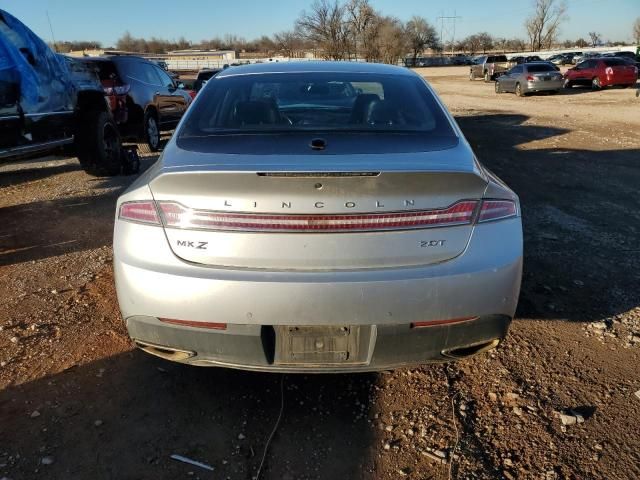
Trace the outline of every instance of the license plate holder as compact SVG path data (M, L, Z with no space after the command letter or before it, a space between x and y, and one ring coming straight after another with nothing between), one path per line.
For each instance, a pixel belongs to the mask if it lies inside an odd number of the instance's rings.
M274 327L276 335L276 343L274 363L278 365L293 366L319 367L323 366L354 365L360 364L365 365L369 363L372 338L374 331L373 326L353 326L349 325L329 326L291 326L283 325Z

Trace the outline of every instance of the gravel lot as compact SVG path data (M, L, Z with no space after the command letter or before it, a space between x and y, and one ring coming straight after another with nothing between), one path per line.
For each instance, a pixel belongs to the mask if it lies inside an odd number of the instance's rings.
M568 93L518 98L511 94L495 95L492 85L467 80L465 67L421 69L454 114L480 159L521 195L525 236L525 270L519 310L506 343L492 353L458 363L364 375L285 376L185 367L156 359L132 349L117 309L111 266L111 242L115 198L134 178L93 179L82 172L74 159L56 158L0 165L0 479L139 479L148 478L253 479L280 406L280 387L283 380L285 408L261 475L265 479L362 478L459 479L621 479L640 478L640 246L640 101L633 90L614 89L598 92L578 88ZM169 459L171 454L179 454L214 466L212 472ZM150 155L143 162L146 169L155 159Z

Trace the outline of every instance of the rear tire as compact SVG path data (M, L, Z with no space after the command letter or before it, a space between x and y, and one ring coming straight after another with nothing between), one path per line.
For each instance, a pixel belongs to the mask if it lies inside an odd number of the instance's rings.
M88 174L96 176L113 176L119 174L121 170L121 139L116 125L112 118L106 111L91 110L81 115L76 144L76 153L82 167Z
M573 85L572 81L565 79L564 84L563 82L563 87L566 89L570 89L574 86Z
M470 81L474 81L475 79L475 74L472 69L470 69L469 78Z
M144 138L151 151L156 152L160 149L160 129L159 129L157 117L154 112L150 111L146 111L144 118Z
M515 92L516 96L520 97L524 97L525 95L522 90L520 83L517 83L515 87Z
M484 73L484 79L485 83L489 83L491 81L491 77L488 71Z
M504 92L503 91L502 89L499 81L496 81L495 84L495 92L496 94L500 94Z
M602 89L602 85L600 80L599 77L593 77L591 85L593 90L598 90Z

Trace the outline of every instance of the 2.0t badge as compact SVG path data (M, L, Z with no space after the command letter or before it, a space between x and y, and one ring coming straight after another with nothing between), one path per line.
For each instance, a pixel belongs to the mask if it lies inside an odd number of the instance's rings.
M444 246L445 242L445 240L429 240L425 241L421 241L420 244L421 248L432 247Z

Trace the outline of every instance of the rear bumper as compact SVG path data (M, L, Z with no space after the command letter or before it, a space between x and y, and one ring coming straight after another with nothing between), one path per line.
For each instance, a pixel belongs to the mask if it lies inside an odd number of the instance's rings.
M627 85L632 85L636 83L637 79L637 75L605 75L601 80L602 86Z
M554 91L562 89L564 83L563 79L559 79L561 80L545 81L527 82L526 87L526 92L533 92Z
M412 329L410 325L376 325L372 336L368 361L364 364L348 365L281 365L274 361L275 346L273 328L269 326L232 324L224 331L213 331L165 324L152 317L135 316L127 319L127 328L136 345L148 353L170 360L197 366L217 366L247 370L314 373L331 372L355 372L376 371L426 363L448 361L464 358L494 348L505 338L511 319L503 315L489 315L464 323Z
M171 251L163 231L159 228L116 221L114 248L114 268L119 304L132 338L155 345L175 348L198 353L188 363L221 365L252 369L275 369L273 365L255 360L266 357L260 340L262 329L278 325L321 326L335 325L370 326L377 330L378 341L373 345L371 364L364 366L349 366L348 370L384 369L407 364L447 359L441 355L442 350L503 338L517 305L522 269L522 232L520 218L475 226L466 250L458 257L438 264L420 267L318 272L223 269L191 264L177 258ZM480 317L475 323L425 329L424 333L409 330L410 323L469 317ZM158 318L229 324L226 332L211 332L201 328L168 326L159 322ZM226 356L222 343L227 340L233 343L247 342L248 357ZM119 240L134 237L134 242ZM397 335L400 340L387 340Z

